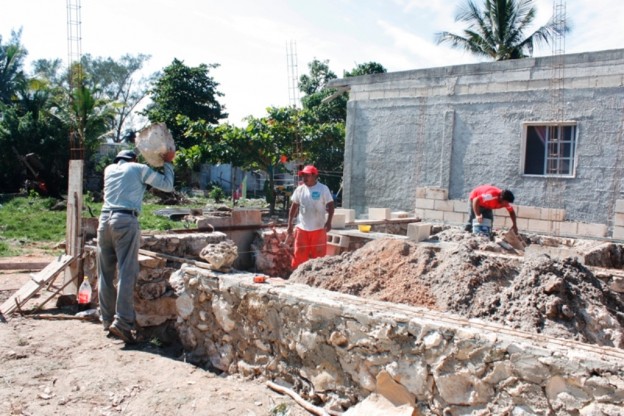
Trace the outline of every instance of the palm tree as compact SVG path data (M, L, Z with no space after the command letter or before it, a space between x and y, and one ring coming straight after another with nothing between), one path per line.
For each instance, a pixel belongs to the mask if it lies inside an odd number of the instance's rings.
M524 35L535 18L536 10L533 6L533 0L485 0L481 10L473 0L469 0L458 12L454 20L470 25L464 31L464 36L457 35L449 32L441 32L436 34L436 44L448 43L453 47L467 50L476 55L490 57L496 60L518 59L532 56L534 44L544 43L548 44L554 36L560 34L561 30L566 32L570 29L566 26L562 29L557 27L556 22L551 18L546 25L539 28L528 36Z

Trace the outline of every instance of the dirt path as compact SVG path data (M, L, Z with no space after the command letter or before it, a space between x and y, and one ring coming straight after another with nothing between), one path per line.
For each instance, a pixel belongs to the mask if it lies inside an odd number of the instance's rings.
M309 414L288 397L277 394L265 386L264 380L246 380L236 375L222 376L184 362L182 350L173 346L164 346L152 339L130 347L106 335L99 324L86 321L70 320L38 320L31 317L14 317L0 324L0 415L151 415L240 415L244 416L279 415L302 416ZM14 272L0 269L0 294L6 295L19 288L29 277L26 271ZM53 300L49 308L46 313L56 312Z

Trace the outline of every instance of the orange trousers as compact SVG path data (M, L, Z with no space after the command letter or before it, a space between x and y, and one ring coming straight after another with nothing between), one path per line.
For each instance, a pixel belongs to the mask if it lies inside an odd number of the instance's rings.
M309 259L322 257L326 255L327 237L325 229L321 229L312 231L306 231L299 228L295 228L294 252L294 256L291 263L293 269L294 269Z

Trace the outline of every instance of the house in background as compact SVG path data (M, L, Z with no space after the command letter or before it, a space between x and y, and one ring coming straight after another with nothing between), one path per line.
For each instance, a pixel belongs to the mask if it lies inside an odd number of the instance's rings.
M328 87L349 91L345 151L343 206L362 214L370 207L387 207L397 210L413 210L424 219L460 223L466 220L467 196L473 187L487 183L513 190L518 207L519 225L522 230L567 235L624 238L624 49L425 69L332 80Z

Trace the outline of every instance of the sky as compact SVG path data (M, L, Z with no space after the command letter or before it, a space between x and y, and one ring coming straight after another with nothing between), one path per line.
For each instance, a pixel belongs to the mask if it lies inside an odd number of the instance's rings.
M465 52L434 43L435 33L445 31L461 34L464 26L453 21L458 9L467 0L80 0L81 52L96 57L119 59L123 55L151 54L143 72L148 74L161 70L177 58L192 67L202 64L220 64L209 73L219 85L217 89L225 95L219 99L229 114L228 123L243 125L245 116L265 117L267 106L290 106L297 97L291 87L300 75L309 73L308 65L313 59L327 60L329 67L339 78L359 64L370 62L380 63L390 72L473 63L482 61ZM12 31L22 29L21 43L28 51L27 71L32 60L61 58L67 62L68 46L67 0L0 0L0 35L6 43ZM565 54L624 48L624 0L565 0L566 20L573 30L565 36ZM537 12L535 28L546 23L553 13L553 0L534 0ZM552 47L547 45L534 50L534 56L552 55Z

